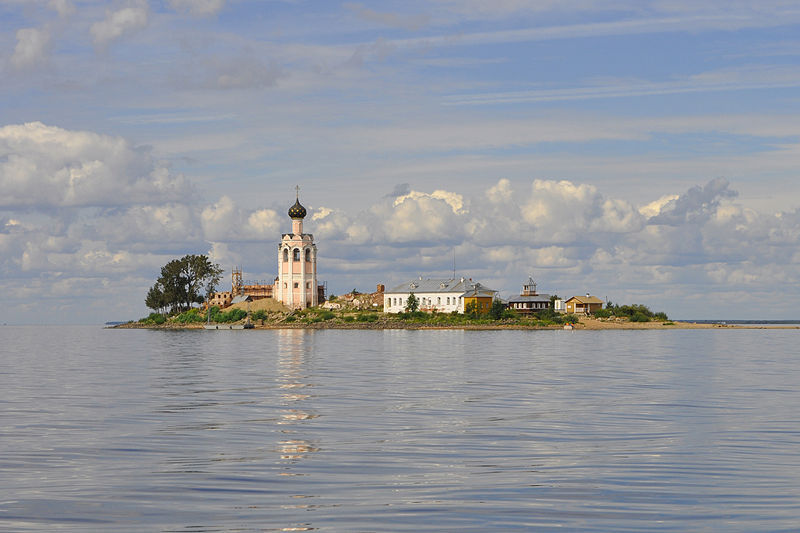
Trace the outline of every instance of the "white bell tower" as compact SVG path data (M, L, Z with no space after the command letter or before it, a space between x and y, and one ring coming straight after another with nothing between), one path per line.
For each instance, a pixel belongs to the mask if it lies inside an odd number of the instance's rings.
M296 187L297 194L295 204L289 209L288 214L292 221L292 232L284 234L278 246L278 275L277 286L274 291L275 298L291 309L302 309L319 305L318 296L317 273L316 259L317 249L313 239L313 234L303 234L303 221L308 211L299 203L299 187Z

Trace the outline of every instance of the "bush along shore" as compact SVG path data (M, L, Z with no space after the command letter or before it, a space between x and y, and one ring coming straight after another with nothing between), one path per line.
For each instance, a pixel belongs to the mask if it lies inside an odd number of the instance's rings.
M249 314L244 309L231 309L225 312L213 305L209 311L195 308L170 316L152 312L148 317L115 326L121 328L202 328L206 323L217 324L242 324L250 322L258 329L292 328L329 329L562 329L566 326L571 326L575 329L648 329L686 327L716 327L712 324L697 324L669 321L664 313L652 313L644 306L620 306L616 309L603 310L590 317L556 313L551 310L544 310L529 316L520 316L512 310L495 308L489 313L480 315L476 314L410 312L395 314L387 314L377 310L346 309L332 310L313 308L293 312L258 310Z

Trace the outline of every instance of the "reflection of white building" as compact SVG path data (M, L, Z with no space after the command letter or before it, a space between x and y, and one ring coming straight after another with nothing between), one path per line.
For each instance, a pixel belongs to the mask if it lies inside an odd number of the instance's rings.
M292 233L283 234L278 249L278 277L273 293L275 298L291 309L301 309L318 305L319 301L319 291L317 283L317 249L313 239L313 234L303 234L303 220L307 213L306 209L300 204L298 196L294 205L289 209L288 214L292 221Z
M397 313L404 312L410 295L413 293L419 302L419 310L427 312L437 311L446 313L456 311L463 314L466 299L475 299L484 296L491 299L495 297L497 292L469 279L424 279L420 277L392 288L384 293L384 313Z

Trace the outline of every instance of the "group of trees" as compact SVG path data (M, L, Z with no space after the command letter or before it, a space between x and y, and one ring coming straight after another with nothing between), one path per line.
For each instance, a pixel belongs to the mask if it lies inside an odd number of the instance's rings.
M159 313L166 314L173 314L188 310L194 303L203 303L215 290L223 271L218 264L211 263L207 256L190 254L178 259L172 260L161 268L161 274L154 285L148 292L145 301L147 307Z
M608 301L604 309L599 310L594 313L596 317L603 318L607 318L612 316L628 318L631 322L645 322L653 320L668 320L667 314L663 312L653 312L646 306L641 304L623 305L618 305Z

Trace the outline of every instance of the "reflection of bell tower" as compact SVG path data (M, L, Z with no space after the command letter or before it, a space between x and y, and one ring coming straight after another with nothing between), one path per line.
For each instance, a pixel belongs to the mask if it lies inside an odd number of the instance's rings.
M296 203L288 210L288 214L292 221L292 233L283 234L281 241L278 246L278 278L274 292L276 298L291 309L301 309L318 305L317 277L316 258L317 248L313 241L313 235L303 233L303 221L308 211L299 203L299 187L297 187Z

